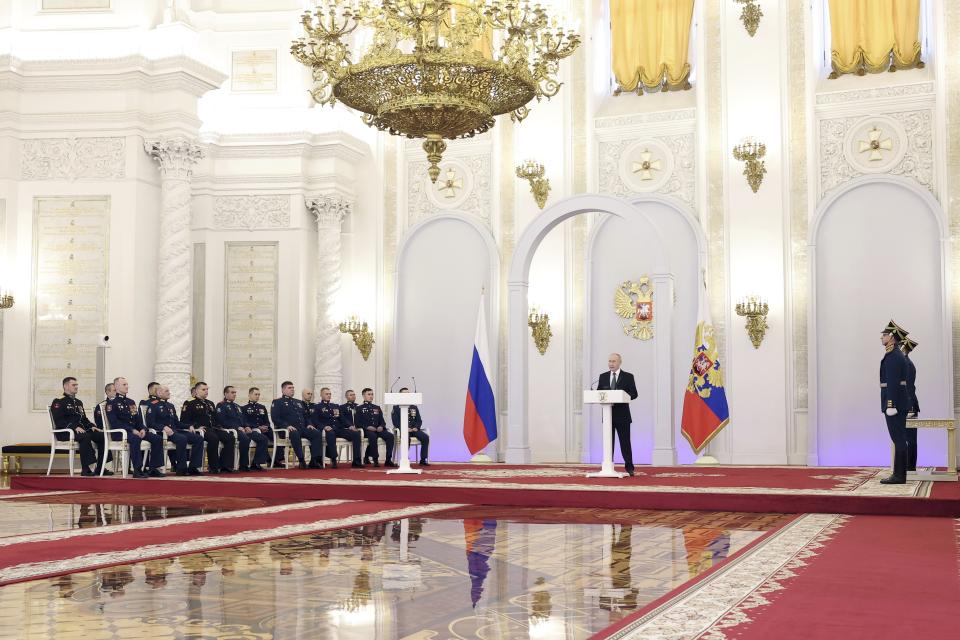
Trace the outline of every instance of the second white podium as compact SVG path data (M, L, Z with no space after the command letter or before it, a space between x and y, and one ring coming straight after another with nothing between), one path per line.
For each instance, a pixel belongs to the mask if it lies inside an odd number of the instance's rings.
M613 457L613 441L612 408L614 404L630 403L630 396L623 390L585 390L583 397L584 405L596 404L601 406L602 414L602 428L603 455L601 469L598 473L587 473L585 477L618 478L626 477L626 473L615 471Z
M400 456L397 469L387 471L388 474L420 474L422 470L411 468L409 458L409 406L422 404L422 393L387 393L384 397L384 404L399 406L400 410L400 442L395 444L395 449L399 446Z

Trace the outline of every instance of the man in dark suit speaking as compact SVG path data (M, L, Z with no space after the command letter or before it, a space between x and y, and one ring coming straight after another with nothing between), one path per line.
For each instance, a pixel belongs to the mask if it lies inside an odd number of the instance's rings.
M632 420L629 403L618 403L612 405L612 418L613 428L619 442L626 471L630 476L634 476L634 469L630 436L630 429ZM621 369L622 359L619 353L613 353L609 356L608 363L609 371L599 376L598 390L621 390L626 392L633 401L638 395L633 375Z

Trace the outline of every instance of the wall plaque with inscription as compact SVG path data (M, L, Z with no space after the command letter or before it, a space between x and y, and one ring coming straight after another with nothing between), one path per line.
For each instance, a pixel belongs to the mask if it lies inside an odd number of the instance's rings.
M75 197L38 197L34 199L32 335L32 410L45 410L52 399L62 395L61 379L71 374L80 381L80 397L86 406L92 407L98 394L94 387L96 371L96 350L99 338L107 329L107 289L109 269L108 257L110 200L108 196L79 196Z
M241 402L245 402L246 389L253 386L260 387L262 398L268 400L275 397L276 386L278 281L278 244L274 242L229 242L225 249L225 272L226 276L224 384L236 386Z
M231 75L231 89L235 92L272 92L277 90L277 52L274 48L263 50L245 50L232 52Z

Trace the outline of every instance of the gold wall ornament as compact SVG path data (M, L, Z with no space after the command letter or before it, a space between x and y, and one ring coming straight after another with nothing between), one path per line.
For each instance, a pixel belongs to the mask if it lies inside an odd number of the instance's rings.
M754 347L758 349L764 338L768 325L766 319L769 310L767 302L758 296L752 295L740 300L735 307L737 315L747 318L745 326L749 337Z
M624 333L639 340L648 340L654 337L653 322L654 318L653 287L648 277L643 275L637 282L626 281L620 284L614 293L614 305L615 311L622 319L630 321L623 324Z
M528 325L531 329L531 334L535 345L540 354L544 355L549 345L552 335L552 330L549 323L549 316L545 313L540 313L536 308L532 308L528 316Z
M458 190L463 189L463 181L458 175L454 168L447 168L444 179L440 181L437 187L437 191L444 194L444 198L451 199L456 198Z
M765 155L765 144L748 137L743 140L733 148L733 157L737 160L745 162L742 174L746 177L748 184L754 193L758 191L766 171L765 164L762 159Z
M867 132L868 140L858 140L858 149L859 153L868 153L868 161L875 162L883 160L883 151L892 151L893 147L892 139L888 137L884 139L882 130L879 127L875 126Z
M320 0L315 8L302 14L301 21L305 35L292 43L291 54L312 71L314 85L310 93L316 103L323 105L339 101L363 113L364 123L394 135L425 139L424 146L430 165L427 172L435 183L439 175L439 163L447 144L443 140L471 137L493 128L495 116L510 113L513 121L521 121L528 113L531 100L550 99L560 91L559 62L577 50L581 37L572 29L565 28L543 5L527 0ZM369 34L368 45L354 52L352 33L359 28Z
M4 310L9 309L13 307L15 302L14 297L9 291L0 291L0 310Z
M749 36L754 38L759 26L761 17L764 15L760 7L755 0L734 0L736 3L744 5L740 15L740 18Z
M652 180L654 171L660 171L662 168L662 163L660 159L654 159L649 149L645 148L640 155L640 162L636 161L632 162L632 173L638 174L640 180L645 181Z
M373 334L368 328L367 322L360 322L356 316L351 316L349 320L340 323L339 328L340 332L346 334L350 334L363 359L368 360L370 353L375 342Z
M518 178L525 179L529 182L531 191L538 206L542 210L546 203L551 188L548 179L544 177L545 173L544 165L537 163L533 160L526 160L524 163L516 167L516 174Z

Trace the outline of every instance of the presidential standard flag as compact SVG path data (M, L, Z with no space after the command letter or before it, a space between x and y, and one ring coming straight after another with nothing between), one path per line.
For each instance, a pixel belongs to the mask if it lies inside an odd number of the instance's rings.
M466 444L471 454L476 454L497 438L497 431L495 401L491 380L492 373L485 318L484 297L481 293L475 338L467 389L463 431Z
M716 344L715 333L711 318L704 283L699 296L698 320L692 364L687 388L684 397L681 425L681 431L697 455L729 422L729 412L723 384L723 376Z

